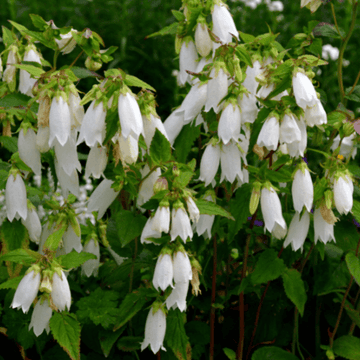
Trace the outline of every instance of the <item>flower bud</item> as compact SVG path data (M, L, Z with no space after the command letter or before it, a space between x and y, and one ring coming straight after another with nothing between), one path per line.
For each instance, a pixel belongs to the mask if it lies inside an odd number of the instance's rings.
M346 122L343 126L344 136L346 137L350 136L355 132L354 125L354 124L350 122Z
M40 299L36 304L34 310L32 314L31 321L29 325L29 331L33 328L34 333L37 337L41 335L45 329L48 335L50 331L50 329L49 322L52 315L52 309L50 308L48 300L46 298L44 299Z
M161 191L166 190L168 190L168 182L166 178L162 177L156 180L154 185L153 188L154 194L156 194Z
M260 184L257 180L253 185L253 189L251 195L249 208L251 216L252 215L257 211L255 210L257 210L260 198L261 182Z
M85 64L86 68L92 71L96 71L100 69L102 67L102 63L101 61L97 61L90 57L87 57Z
M212 49L212 43L208 30L206 23L200 22L198 22L195 32L195 42L196 48L199 54L204 57L208 56Z

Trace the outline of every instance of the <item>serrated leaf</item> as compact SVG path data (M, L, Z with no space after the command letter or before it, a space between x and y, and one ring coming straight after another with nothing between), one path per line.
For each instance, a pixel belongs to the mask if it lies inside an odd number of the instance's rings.
M284 78L268 96L266 99L270 99L274 97L287 89L292 86L292 77L289 75L288 75L284 77Z
M191 180L194 175L194 172L188 171L181 171L180 175L176 177L173 183L175 187L179 187L181 189L185 188Z
M143 342L143 337L129 336L123 336L125 337L121 337L117 343L117 347L122 351L129 352L135 351L140 349L141 345L142 340Z
M60 242L67 228L67 223L63 223L58 226L56 230L49 236L45 242L44 247L50 250L56 251L58 248Z
M156 129L155 133L150 145L150 154L151 158L154 163L159 164L170 160L171 158L171 147L170 143L162 133L157 129Z
M19 284L22 279L21 275L12 279L10 279L2 283L1 282L0 289L15 289L17 288Z
M237 57L247 65L250 66L252 66L252 62L250 54L249 54L244 45L238 45L235 50Z
M257 262L254 270L251 274L251 280L253 284L257 284L266 283L277 278L282 275L286 267L282 259L279 259L275 250L271 249L268 249L261 253Z
M340 34L338 32L335 26L331 24L321 23L314 28L314 35L318 36L331 37L329 38L339 39L342 37L346 36L345 35L344 31L341 29L340 30Z
M282 276L284 285L285 292L287 296L295 305L299 311L300 315L303 316L304 312L304 308L307 298L306 294L303 280L301 278L301 274L297 270L293 269L285 269Z
M341 356L347 359L352 360L359 360L360 358L360 339L356 337L348 335L345 335L335 340L333 346L333 350L336 355Z
M106 358L107 357L108 357L112 348L116 341L123 332L125 329L125 327L122 328L116 331L108 330L101 329L99 332L99 339L101 348Z
M241 38L245 43L249 43L254 41L256 39L255 36L251 35L252 34L247 34L240 31L239 33Z
M346 114L343 112L337 111L339 110L335 110L331 112L327 115L328 124L334 125L336 123L344 120L345 118L346 120Z
M134 76L126 74L125 81L126 85L131 86L140 87L144 89L152 90L152 91L156 92L155 88Z
M78 67L74 66L70 68L72 69L71 70L78 79L81 79L91 77L101 77L101 75L100 75L94 71L92 71L86 68Z
M80 360L80 325L76 318L74 314L70 314L65 312L54 312L50 320L50 328L54 338L65 351L69 356L73 360Z
M171 10L172 13L177 20L177 21L181 21L180 22L185 20L185 15L181 12L177 10Z
M351 100L351 101L360 102L360 85L357 85L353 90L352 87L347 88L345 92L346 95L345 98ZM352 91L352 92L349 96L350 91Z
M173 35L177 33L178 23L176 22L170 25L163 28L159 31L151 34L147 36L146 37L145 39L151 38L156 36Z
M24 94L19 93L15 93L13 94L9 94L0 99L0 107L10 108L17 107L21 106L26 107L28 103L28 101L32 99L32 98Z
M358 285L360 285L360 261L359 259L354 253L350 252L345 256L346 263L350 273L354 278Z
M218 205L213 202L201 199L200 200L196 200L195 202L200 212L200 214L214 215L218 215L224 217L225 217L231 220L235 220L233 216L227 211Z
M166 331L165 340L167 344L171 349L179 360L182 359L187 359L187 348L190 347L189 341L185 331L184 324L184 314L180 312L181 311L177 308L169 311L166 319L167 327Z
M181 131L177 137L174 144L174 148L176 149L176 153L178 162L185 163L190 152L193 147L196 140L200 135L200 126L190 125L190 124L183 127Z
M272 346L268 347L263 347L259 349L256 350L253 354L250 360L300 360L296 356L278 347Z
M3 41L6 47L9 47L12 43L16 41L16 37L9 29L4 26L2 26Z
M292 178L291 173L290 171L283 167L277 171L271 170L272 169L267 169L265 170L265 174L266 178L272 182L285 182L283 183L291 182Z
M314 39L309 47L307 47L307 50L313 54L317 56L322 56L322 39L316 38L318 39Z
M36 77L40 77L41 73L42 74L46 72L42 69L38 67L30 65L24 64L14 64L15 67L26 71L30 74Z
M44 30L48 27L49 27L49 24L39 15L35 14L31 14L29 15L31 19L34 26L43 31Z
M29 249L18 249L11 251L1 256L0 257L0 261L9 261L22 264L25 265L30 265L37 261L42 256L37 252L33 251Z
M61 265L67 269L76 268L83 264L84 263L88 260L97 258L96 255L90 253L84 252L79 253L74 250L66 255L62 255L57 258Z
M12 153L14 153L18 151L17 140L17 138L4 136L0 136L0 142L4 148L5 148Z
M19 221L15 221L11 222L7 221L4 221L1 225L1 229L3 236L4 242L6 243L6 247L7 251L10 251L15 250L21 248L26 238L26 229L23 224Z

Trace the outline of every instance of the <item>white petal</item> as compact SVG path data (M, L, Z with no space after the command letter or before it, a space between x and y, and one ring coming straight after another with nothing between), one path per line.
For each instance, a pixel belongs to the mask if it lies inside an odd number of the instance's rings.
M122 136L126 139L131 133L135 139L138 140L139 135L144 132L143 129L143 123L141 115L139 106L134 96L128 92L126 95L120 94L118 102L118 112L120 120L121 130Z
M5 198L6 202L6 206L7 216L10 222L12 222L14 218L18 218L20 217L25 221L27 217L27 197L25 185L23 180L20 174L16 174L16 178L11 174L8 179L6 183Z
M53 278L51 297L54 304L60 311L64 311L65 309L70 310L71 300L71 295L69 285L66 277L63 271L61 269L61 279L56 272L54 273Z
M312 180L309 172L306 168L304 175L299 168L295 174L292 186L292 190L293 202L295 211L300 213L304 205L309 213L312 207L313 201L314 192Z
M100 248L99 244L92 239L86 243L83 249L83 252L94 254L97 258L88 260L82 265L81 270L82 274L87 276L88 278L92 275L97 276L100 262Z
M19 133L18 142L18 149L20 158L24 161L24 163L30 167L36 175L41 175L41 156L39 151L36 146L36 134L32 129L28 129L25 136L23 129L21 129Z
M52 315L52 310L49 305L48 300L44 300L42 304L40 299L36 304L33 311L30 324L29 325L29 332L32 327L36 336L39 336L44 332L42 331L46 330L48 334L50 330L49 323L50 319Z
M174 287L172 281L173 283L173 263L170 255L168 254L164 254L159 256L156 264L153 279L153 284L155 289L158 290L159 288L163 291L165 291L168 286Z
M50 109L49 120L50 133L49 142L49 146L52 147L55 137L61 145L64 146L70 136L71 126L71 117L69 107L65 100L61 96L58 98L53 98Z
M220 158L220 147L217 145L213 146L212 144L208 144L203 154L200 165L200 175L199 179L205 182L205 186L210 184L214 178L217 172L219 166Z
M272 150L276 150L278 146L279 139L280 133L279 121L274 117L269 117L264 123L258 137L257 141L257 145L266 147L269 151Z
M144 340L141 345L141 351L143 351L149 344L154 354L158 353L159 349L165 350L163 343L165 335L166 329L166 316L160 308L154 315L153 313L153 309L151 306L149 313L147 317L145 328L145 336Z
M171 237L171 241L174 241L178 235L186 244L187 237L188 238L192 239L193 235L189 217L184 209L180 208L176 209L173 208L172 213L172 220L170 233Z

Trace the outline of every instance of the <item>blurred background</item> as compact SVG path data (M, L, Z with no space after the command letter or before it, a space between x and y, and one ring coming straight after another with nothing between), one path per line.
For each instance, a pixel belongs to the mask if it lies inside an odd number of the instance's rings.
M28 14L38 14L48 21L52 19L58 27L71 26L79 31L88 28L98 33L104 40L106 47L113 45L120 48L113 54L114 60L110 63L104 65L103 69L118 67L152 85L157 91L158 112L164 121L170 113L172 108L180 104L186 90L177 88L174 72L178 67L178 59L174 50L174 39L171 35L146 39L147 36L176 21L170 9L180 9L181 0L65 0L58 1L50 0L45 2L38 0L1 0L0 24L11 28L7 20L11 19L35 31ZM323 5L312 15L309 10L300 8L300 0L273 1L269 0L233 0L227 2L233 15L238 30L255 36L267 32L269 28L275 33L279 33L278 39L284 49L295 33L300 33L310 20L317 20L328 23L333 23L330 4ZM326 98L322 92L322 100L326 101L325 108L328 113L337 107L339 97L336 73L336 50L328 46L323 49L323 56L328 59L329 65L321 68L317 78L320 83L321 88L325 90ZM351 86L360 68L360 58L358 51L360 44L360 22L358 21L344 57L344 80L345 88ZM350 0L333 0L337 15L338 25L346 31L350 23L351 9ZM341 39L323 38L323 43L339 49ZM85 79L79 83L80 90L87 91L95 80ZM63 62L69 64L79 53L74 51L69 54L61 57ZM51 60L51 51L42 46L41 51L46 59ZM356 111L356 103L349 102L348 107ZM76 65L81 66L85 60L85 54ZM0 42L0 52L4 48Z

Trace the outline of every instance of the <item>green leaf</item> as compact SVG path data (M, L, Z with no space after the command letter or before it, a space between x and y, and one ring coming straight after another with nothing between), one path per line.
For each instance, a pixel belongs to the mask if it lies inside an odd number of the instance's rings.
M2 146L12 153L14 153L18 151L17 140L18 139L14 137L0 136L0 143L2 143Z
M360 285L360 261L359 259L354 253L350 252L345 256L346 263L350 273L354 278L358 285Z
M316 38L318 39L314 39L309 47L307 47L307 50L316 56L322 56L322 39Z
M72 69L71 70L78 79L82 79L90 77L102 77L94 71L88 70L90 69L74 66L70 68Z
M176 22L170 25L163 28L159 31L151 34L145 37L147 38L144 39L152 38L150 37L169 35L174 35L177 33L178 23Z
M333 350L336 355L341 356L347 359L352 360L359 360L360 358L360 339L356 337L348 335L345 335L335 340L333 346Z
M272 346L268 347L263 347L259 349L256 350L253 354L251 360L300 360L296 356L278 347Z
M186 333L192 345L200 344L201 345L206 345L210 343L210 326L204 322L193 320L195 321L190 321L185 324L185 327Z
M2 26L3 41L6 47L10 46L12 43L16 41L16 37L9 29L4 26Z
M289 75L288 75L284 77L284 78L276 87L268 96L266 99L270 99L274 97L287 89L292 86L292 77Z
M282 275L286 267L282 259L279 259L275 250L271 249L268 249L261 253L256 264L255 269L251 274L251 280L253 284L257 284L266 283L277 278Z
M178 21L180 22L185 20L185 16L182 12L175 10L171 10L172 13L177 20Z
M65 312L54 312L50 320L50 328L54 338L65 351L69 356L73 360L80 360L80 325L76 318L74 314L70 314Z
M344 30L340 29L340 34L338 32L335 26L331 24L321 23L319 25L314 28L314 35L318 36L331 37L329 38L339 39L342 37L346 37L345 36Z
M126 295L119 308L119 315L115 322L114 331L122 327L135 315L141 310L148 300L147 296L149 297L154 295L154 291L151 289L140 288L132 293Z
M4 242L6 243L6 249L9 251L21 248L22 247L27 235L25 226L19 221L15 221L11 222L7 221L4 221L1 226L1 230L3 235Z
M167 320L166 318L167 327L166 331L165 340L167 344L176 355L178 359L187 359L187 350L190 346L185 330L184 325L184 320L186 319L186 315L184 314L178 309L168 311Z
M125 336L121 338L120 339L117 343L117 347L122 351L126 352L130 352L138 350L140 350L141 346L141 342L144 340L143 337L129 336Z
M76 268L83 264L84 263L88 260L97 258L96 255L90 253L84 252L79 253L74 250L66 255L62 255L57 258L61 265L67 269Z
M10 279L2 283L1 282L0 289L15 289L19 286L18 285L22 279L21 275L12 279Z
M218 215L220 216L225 217L231 220L235 220L233 216L227 211L218 205L213 202L202 199L198 200L196 200L196 204L200 212L200 214L214 215Z
M360 85L355 86L355 87L350 95L349 94L352 89L352 87L347 88L345 92L346 94L345 98L351 100L351 101L360 102Z
M346 114L343 112L336 110L333 111L327 115L328 124L333 125L338 122L340 122L346 119Z
M352 250L355 251L359 238L359 236L355 226L353 226L352 222L344 220L336 223L334 227L334 236L336 240L336 245L345 252Z
M180 133L176 139L174 145L176 152L178 162L185 163L189 154L194 146L197 152L198 150L197 144L194 143L200 135L200 126L190 125L190 124L183 127Z
M37 252L33 251L29 249L17 249L12 251L11 251L1 256L0 257L0 261L9 261L22 264L25 265L30 265L32 264L42 256Z
M176 177L173 183L173 186L182 189L184 189L188 184L191 180L194 175L194 172L192 171L181 170L180 175Z
M26 71L30 74L36 77L40 77L41 73L42 74L46 72L42 69L38 67L30 65L24 64L14 64L15 67Z
M131 86L140 87L144 89L152 90L152 91L156 92L155 88L134 76L126 74L125 81L124 81L126 85Z
M35 14L31 14L29 15L31 19L34 26L43 31L48 27L49 27L49 24L39 15Z
M255 36L251 35L252 34L247 34L240 31L239 33L241 38L245 43L249 43L254 41L256 39Z
M252 62L250 54L249 54L244 45L238 45L235 50L237 57L247 65L252 67Z
M150 145L150 155L153 162L157 164L168 161L171 159L171 146L169 142L163 134L157 129L156 129L155 133Z
M292 175L290 171L284 167L283 167L277 171L271 170L272 169L267 169L265 170L265 174L266 178L272 182L285 182L283 183L291 182L292 178Z
M299 311L300 315L303 316L304 312L304 308L307 298L306 294L303 280L301 278L301 274L297 270L293 269L285 269L285 270L282 276L284 285L285 292L287 296L295 305Z
M24 94L19 93L15 93L13 94L9 94L0 99L0 107L10 108L15 107L23 106L26 107L28 103L28 101L32 99L32 98Z
M228 358L228 359L232 360L236 360L236 355L235 351L232 350L228 348L223 348L223 351Z
M106 358L107 357L108 357L112 348L112 347L116 341L123 332L125 330L125 326L123 328L116 331L111 330L107 330L101 329L98 334L101 348Z
M48 248L50 250L56 251L63 236L68 226L67 222L60 224L60 228L59 226L56 231L55 231L49 236L45 242L44 247L44 248Z
M353 322L360 328L360 314L358 310L356 310L349 306L349 304L345 304L345 306L344 307L348 315Z

